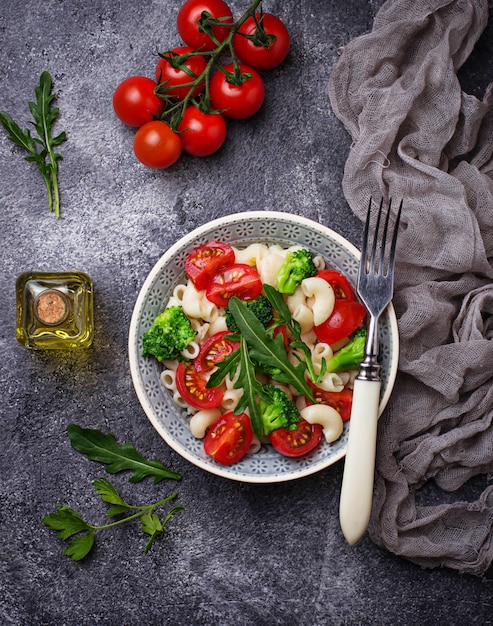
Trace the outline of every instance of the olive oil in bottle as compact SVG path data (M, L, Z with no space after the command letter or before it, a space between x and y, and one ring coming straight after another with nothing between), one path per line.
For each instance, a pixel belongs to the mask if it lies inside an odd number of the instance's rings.
M91 278L85 272L47 272L34 271L21 274L16 280L16 339L24 346L31 349L64 349L90 347L93 339L93 287Z

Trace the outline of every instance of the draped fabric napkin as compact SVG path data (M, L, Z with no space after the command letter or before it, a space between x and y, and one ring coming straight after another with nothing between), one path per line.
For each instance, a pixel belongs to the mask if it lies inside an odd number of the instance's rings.
M388 0L377 13L372 32L357 38L344 47L330 77L329 92L332 108L353 138L342 181L345 196L354 213L363 220L370 196L405 200L397 249L394 304L398 320L401 341L399 371L391 400L379 423L374 499L369 531L374 542L426 568L442 566L482 576L493 561L493 83L481 100L462 91L456 75L487 24L489 10L487 0Z

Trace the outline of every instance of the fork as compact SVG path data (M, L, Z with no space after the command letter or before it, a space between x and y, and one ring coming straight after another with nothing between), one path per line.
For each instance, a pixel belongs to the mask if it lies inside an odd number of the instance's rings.
M401 201L391 227L390 221L392 202L390 198L386 212L383 197L378 210L372 243L370 240L370 223L372 215L372 199L370 198L366 222L364 230L360 263L357 282L357 291L370 315L365 348L365 355L353 387L353 398L345 463L341 490L339 515L341 528L349 545L355 544L367 529L371 511L376 450L376 439L379 411L381 380L380 376L378 328L379 318L392 299L396 242L403 201Z

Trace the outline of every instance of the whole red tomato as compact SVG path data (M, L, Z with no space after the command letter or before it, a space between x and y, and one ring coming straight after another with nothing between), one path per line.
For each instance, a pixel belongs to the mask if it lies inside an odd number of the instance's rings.
M205 113L201 111L193 104L186 108L181 121L177 128L180 133L184 151L193 156L201 157L208 156L216 152L223 144L225 140L227 131L226 121L220 113Z
M243 64L239 64L241 75L238 81L231 76L235 71L233 64L227 64L223 68L227 74L220 70L216 71L210 82L210 98L213 108L220 110L224 116L234 119L244 119L252 116L261 108L265 95L265 89L263 80L255 70Z
M176 99L180 100L185 98L191 90L191 85L195 79L199 77L206 68L206 61L204 57L200 55L189 55L194 52L192 48L185 46L180 46L172 49L163 54L157 64L156 69L156 80L161 86L160 91ZM192 97L196 96L204 90L204 80L201 80L193 90Z
M164 122L155 120L145 124L139 128L134 137L134 152L138 160L145 165L152 168L165 168L170 166L177 161L182 152L182 145L180 137Z
M287 28L279 18L269 13L257 13L256 20L252 17L247 18L233 37L233 46L237 55L244 63L258 70L269 70L275 68L285 60L290 48L290 37Z
M231 30L227 27L217 26L212 27L212 34L216 42L205 32L201 30L198 23L201 19L204 12L215 18L225 18L224 23L233 23L233 18L231 10L224 0L187 0L182 6L177 17L177 26L178 32L184 42L192 48L204 51L210 51L215 49L219 43L225 40Z
M113 96L113 106L116 116L124 123L133 127L139 127L148 122L156 118L162 110L163 106L163 101L156 95L155 90L157 86L156 82L149 78L144 76L132 76L122 81L117 87Z

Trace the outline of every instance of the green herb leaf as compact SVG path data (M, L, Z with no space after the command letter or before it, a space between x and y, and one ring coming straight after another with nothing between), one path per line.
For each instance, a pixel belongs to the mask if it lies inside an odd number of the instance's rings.
M257 437L262 438L263 432L262 420L260 410L260 405L258 401L258 397L266 398L263 391L262 384L256 379L254 366L249 356L248 352L247 343L242 336L240 345L241 363L240 373L237 380L234 385L234 388L242 388L243 392L234 411L237 416L248 408L252 428Z
M126 509L131 508L131 505L128 504L121 498L116 489L108 479L104 478L100 479L93 480L93 485L103 501L112 504L122 507Z
M184 510L183 506L174 506L168 513L162 522L156 513L147 513L142 516L142 530L146 533L150 535L150 539L144 549L144 553L147 554L151 548L156 538L157 537L164 532L164 528L171 518L176 514Z
M39 84L35 89L36 102L29 102L29 107L33 120L33 126L38 136L33 137L28 129L22 130L7 112L0 112L0 123L8 133L8 137L14 144L29 152L28 156L24 157L26 161L36 163L45 183L47 189L49 209L55 212L56 217L60 217L60 204L58 184L58 161L62 158L60 154L54 152L53 148L61 144L66 138L65 132L61 132L56 137L52 137L52 127L59 114L59 108L51 108L56 95L51 93L52 87L52 79L50 74L45 71L40 76Z
M126 470L131 470L135 473L130 477L130 482L136 483L148 476L154 476L154 485L165 479L180 480L180 474L169 469L160 460L146 460L130 443L120 445L112 434L105 434L96 429L85 429L71 423L67 429L73 448L87 456L91 460L106 464L106 471L111 474L117 473Z
M313 391L306 381L304 375L307 366L303 361L296 365L290 362L285 349L282 334L272 339L263 326L252 312L237 298L233 297L230 301L229 306L242 336L248 344L250 351L250 356L253 360L280 371L272 376L279 382L291 385L297 389L299 393L314 401Z
M56 512L51 513L42 519L43 523L50 528L57 531L57 535L60 539L65 540L77 533L91 528L91 526L84 521L81 516L70 507L63 505L59 505Z
M301 327L298 321L292 318L291 313L281 293L273 287L269 285L264 285L264 292L266 296L273 308L277 313L279 317L278 324L285 324L294 339L291 343L292 347L299 350L303 353L305 362L311 379L314 383L320 382L327 371L327 364L325 359L322 358L321 369L318 375L315 371L310 348L301 340Z
M95 530L91 530L73 539L72 540L64 551L64 555L71 557L73 560L78 561L83 559L90 551L94 545L95 537Z
M209 378L206 387L215 387L221 384L225 376L229 374L230 378L233 379L235 375L241 359L240 349L236 349L225 357L217 366L217 368Z

